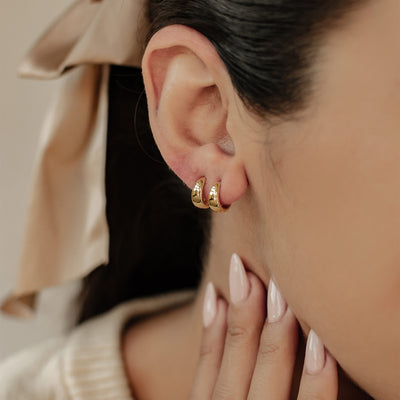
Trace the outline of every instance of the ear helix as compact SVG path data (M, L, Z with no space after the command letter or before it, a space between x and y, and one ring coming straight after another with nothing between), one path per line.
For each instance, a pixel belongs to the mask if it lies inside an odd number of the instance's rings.
M221 204L220 197L220 189L221 183L219 182L215 183L212 187L208 196L208 200L204 200L203 195L203 189L205 184L206 178L202 176L196 183L192 191L192 201L195 206L199 208L204 209L211 208L212 211L217 212L224 212L228 210L230 206L225 206Z

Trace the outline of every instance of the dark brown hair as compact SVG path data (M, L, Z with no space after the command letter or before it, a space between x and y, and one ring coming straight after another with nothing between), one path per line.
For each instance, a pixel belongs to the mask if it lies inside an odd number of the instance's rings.
M149 126L146 101L141 73L139 69L117 66L112 66L110 71L109 88L108 132L106 162L106 212L110 235L109 264L101 266L83 279L82 289L78 299L79 307L78 323L104 312L116 305L131 298L147 296L173 290L195 288L200 278L207 237L210 214L194 207L191 202L190 191L176 176L164 162L154 142Z

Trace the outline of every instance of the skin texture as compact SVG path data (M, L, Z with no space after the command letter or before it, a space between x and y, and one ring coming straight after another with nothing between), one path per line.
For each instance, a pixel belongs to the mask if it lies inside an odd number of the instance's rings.
M398 183L400 167L400 50L398 20L400 16L400 4L395 1L376 2L361 11L345 29L331 34L322 50L316 83L316 94L311 106L301 120L281 126L283 135L270 143L270 153L276 168L261 177L255 172L265 165L263 160L247 169L258 199L257 203L264 220L260 232L266 238L265 259L297 317L320 334L326 345L349 374L378 398L392 399L399 398L400 348L400 250L398 243L400 228L400 187ZM263 184L269 186L269 191L262 190Z
M199 330L188 336L182 354L200 345L200 306L205 283L211 279L222 296L228 299L227 270L230 255L235 251L244 259L246 267L255 273L267 287L270 275L274 278L306 334L312 328L345 371L362 387L377 399L400 399L400 256L399 236L400 228L400 30L400 3L396 0L382 0L369 3L350 17L346 24L331 32L324 40L314 67L314 93L305 111L284 120L261 120L248 111L239 100L224 66L210 43L197 32L181 26L168 27L157 33L149 43L143 61L143 68L151 125L157 143L166 161L190 188L202 176L207 176L206 193L214 182L221 181L221 201L226 204L234 203L228 213L214 217L208 264L199 296L187 318ZM188 381L194 375L187 370L185 375ZM193 323L193 315L198 315L197 323Z

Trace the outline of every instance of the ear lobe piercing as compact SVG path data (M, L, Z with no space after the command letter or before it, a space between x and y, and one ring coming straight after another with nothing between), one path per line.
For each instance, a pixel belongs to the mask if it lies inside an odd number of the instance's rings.
M192 196L192 203L197 207L203 209L211 208L212 211L217 212L224 212L228 210L231 206L225 206L221 204L220 199L220 187L222 183L218 182L213 185L211 189L208 197L208 201L203 199L203 189L205 184L206 178L202 176L196 183L192 191L191 198Z
M205 177L201 177L196 183L192 191L191 198L192 196L192 203L197 207L202 209L206 209L210 207L209 206L208 202L203 200L203 190L205 183L206 179Z
M220 201L220 189L221 183L217 181L212 187L210 191L209 196L208 202L210 207L212 211L217 212L223 212L227 211L230 207L230 205L226 206L223 206Z

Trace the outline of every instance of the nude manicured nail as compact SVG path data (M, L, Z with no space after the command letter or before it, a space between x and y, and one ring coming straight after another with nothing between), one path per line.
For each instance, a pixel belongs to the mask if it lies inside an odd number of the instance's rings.
M305 358L305 367L308 373L312 375L315 375L321 372L324 367L326 359L325 348L322 342L314 331L310 330L307 341L306 351Z
M268 321L272 323L272 322L276 322L280 320L285 312L287 307L287 305L280 292L273 280L271 279L269 283L268 290L267 306L268 314Z
M246 299L249 293L250 286L246 271L240 258L237 254L233 254L231 258L230 267L229 279L230 289L230 296L232 303L236 304Z
M210 326L214 319L216 314L217 308L217 301L216 294L214 286L211 282L209 282L206 288L203 306L203 322L205 327L206 327Z

